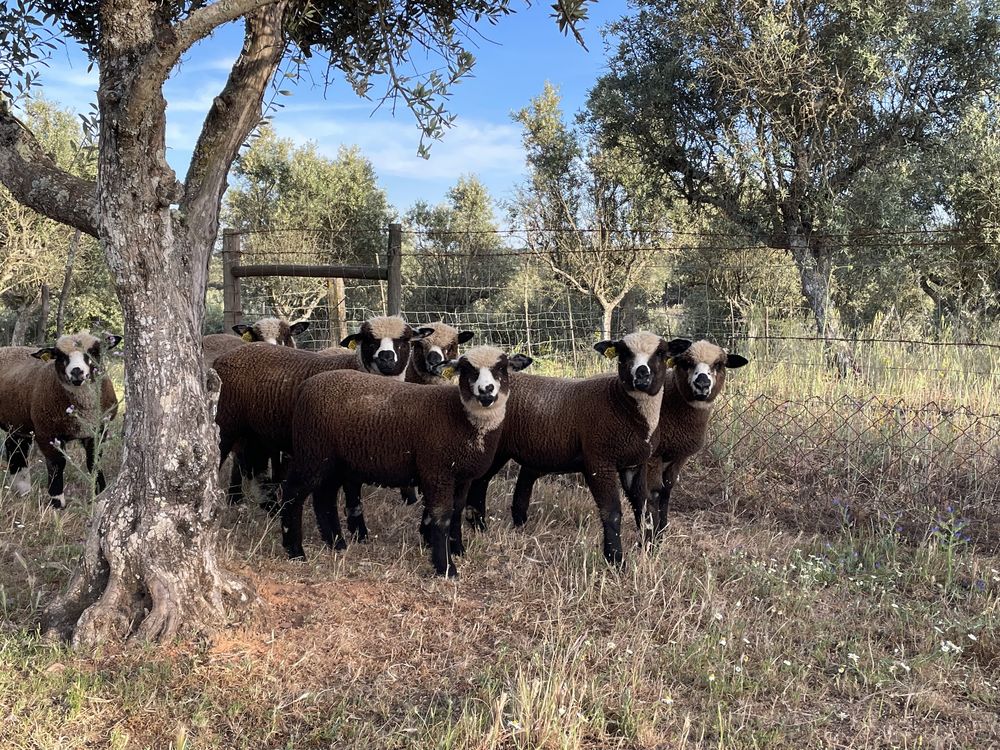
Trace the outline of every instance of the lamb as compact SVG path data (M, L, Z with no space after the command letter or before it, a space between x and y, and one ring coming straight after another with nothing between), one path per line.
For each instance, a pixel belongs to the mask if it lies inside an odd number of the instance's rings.
M596 502L603 527L603 554L610 564L622 565L623 559L620 536L621 512L619 481L625 489L645 538L651 538L653 521L649 513L645 466L652 454L654 437L658 424L669 355L667 342L655 334L639 331L616 341L597 342L594 349L618 363L617 376L602 375L582 380L520 374L514 377L504 427L495 461L487 473L473 483L467 500L474 525L485 529L485 502L489 481L511 458L521 464L511 508L515 526L525 524L532 487L540 476L551 473L582 472Z
M671 491L687 461L704 446L709 422L716 399L723 392L728 369L736 369L748 365L748 360L740 355L728 353L718 346L706 340L693 341L680 338L669 341L668 348L672 357L672 367L664 385L657 442L651 458L647 463L646 472L655 518L655 531L658 536L665 528Z
M493 461L512 388L509 374L530 364L531 358L521 355L508 356L496 347L480 346L468 351L457 360L458 385L422 386L345 371L320 373L302 384L296 404L292 423L293 452L288 477L281 487L283 544L290 558L305 558L302 542L302 504L311 492L322 537L327 546L344 548L336 500L340 487L348 482L396 486L419 484L425 501L424 535L431 549L432 562L438 575L457 576L451 553L461 554L461 525L453 524L453 508L462 506L470 482L488 470Z
M225 333L217 334L210 334L203 336L203 348L206 367L212 367L218 357L246 343L262 342L296 348L295 337L308 329L310 323L304 320L290 325L284 318L264 318L251 325L239 324L233 326L234 335Z
M229 493L231 503L240 500L242 476L258 476L268 457L278 451L291 452L291 417L298 386L310 376L328 370L353 369L384 374L389 377L401 377L409 357L410 342L422 337L398 317L380 318L365 321L359 332L347 338L357 349L344 356L323 356L318 353L256 343L241 346L217 359L214 366L223 381L215 420L220 428L220 448L223 461L232 450L236 453Z
M15 492L24 496L31 489L27 463L32 437L48 463L48 493L53 507L62 508L66 506L63 477L66 460L63 448L71 440L80 440L85 447L87 471L94 473L96 458L95 438L116 415L117 397L111 380L103 375L102 354L120 344L121 336L108 335L103 342L85 330L75 334L61 336L52 347L0 347L0 426L8 433L3 446ZM98 469L96 475L97 492L102 492L106 485L104 474Z

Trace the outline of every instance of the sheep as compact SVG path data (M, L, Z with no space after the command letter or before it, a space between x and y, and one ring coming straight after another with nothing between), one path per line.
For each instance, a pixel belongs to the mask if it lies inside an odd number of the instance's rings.
M327 372L312 377L302 385L295 405L292 427L293 450L288 476L281 488L282 543L291 559L306 557L302 545L302 504L311 492L323 541L338 550L346 546L342 537L336 500L340 487L349 482L389 486L420 485L425 505L424 535L431 548L432 563L438 575L457 576L451 553L461 554L461 525L453 524L453 508L462 506L470 482L491 468L512 388L509 374L528 365L532 359L523 355L508 356L496 347L479 346L464 353L455 364L459 385L421 386L385 378L375 379L356 372ZM454 534L453 547L449 549L449 537Z
M296 348L295 337L308 329L310 323L304 320L290 325L284 318L262 318L252 325L240 324L233 326L234 335L226 333L204 335L203 340L204 360L207 367L211 367L219 356L246 343L263 342Z
M526 524L532 485L542 474L582 472L597 505L603 528L603 554L610 564L621 565L623 561L620 537L621 505L618 484L623 484L645 539L651 538L653 522L647 506L646 472L640 470L652 455L654 435L658 426L669 353L666 340L649 332L636 332L616 341L599 341L594 348L603 355L618 362L617 376L602 375L586 379L567 379L521 374L513 378L506 419L494 465L479 479L473 482L467 499L474 526L485 529L485 499L490 479L512 458L521 466L514 492L512 511L515 526Z
M430 385L442 384L448 381L442 374L448 364L458 358L458 347L472 339L475 334L471 331L460 331L443 322L433 322L417 329L427 334L412 347L409 363L406 370L405 379L408 382Z
M723 392L728 369L736 369L748 365L748 359L728 352L707 340L691 341L682 337L668 342L672 368L665 382L656 446L646 468L648 486L655 519L655 532L658 537L665 528L671 491L687 461L704 446L709 422L716 399Z
M366 320L359 332L344 340L355 345L356 350L344 356L333 356L258 343L243 345L217 359L214 366L223 382L215 419L220 428L220 459L224 461L230 451L235 451L237 457L229 490L230 502L238 502L243 476L257 476L268 456L278 452L291 452L291 417L297 388L307 378L323 370L356 369L398 377L404 372L409 355L411 341L422 338L423 334L414 331L398 317Z
M15 492L24 496L31 489L27 463L32 437L47 461L49 498L55 508L66 506L63 475L66 459L63 448L71 440L81 440L85 449L87 470L93 474L96 461L95 437L117 413L117 397L111 380L103 375L102 354L120 344L121 336L107 335L104 342L85 330L75 334L61 336L52 347L0 347L0 426L8 433L3 446ZM96 475L97 492L102 492L106 485L104 474L98 469Z

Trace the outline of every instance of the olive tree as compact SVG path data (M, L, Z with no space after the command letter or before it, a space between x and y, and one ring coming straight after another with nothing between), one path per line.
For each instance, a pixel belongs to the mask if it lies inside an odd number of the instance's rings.
M380 73L388 79L387 95L402 96L428 137L439 137L450 121L441 103L451 84L469 72L474 60L462 45L462 30L479 21L497 22L510 11L507 0L421 0L342 2L323 0L24 0L0 12L0 43L11 52L0 75L0 180L18 201L49 217L100 239L123 314L125 339L125 444L121 472L97 502L83 555L68 587L45 611L43 626L82 645L130 633L142 639L162 639L185 629L223 622L227 604L253 600L247 585L220 565L216 554L218 457L209 376L202 363L201 341L210 254L218 233L220 206L231 165L241 145L260 122L265 93L287 52L301 65L319 64L339 70L361 94L367 94ZM74 176L55 163L16 114L12 101L27 77L34 80L48 40L37 30L42 19L81 46L99 71L97 103L100 124L97 181ZM225 23L241 22L245 41L222 90L213 99L182 180L166 161L164 83L187 50ZM413 55L437 54L442 60L426 78L408 76ZM559 3L562 23L571 25L586 15L582 1Z

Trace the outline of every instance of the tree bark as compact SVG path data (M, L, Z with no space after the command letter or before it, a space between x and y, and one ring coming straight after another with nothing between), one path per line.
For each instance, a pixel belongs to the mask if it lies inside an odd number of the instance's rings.
M25 344L28 329L33 318L41 303L39 297L37 296L20 309L19 308L15 321L11 337L10 346L21 346Z
M76 230L72 237L68 250L63 282L57 307L56 324L56 339L63 334L66 306L68 302L71 289L73 273L76 255L79 247L81 236L80 230Z
M219 379L208 385L200 346L208 261L218 230L218 211L228 169L240 144L259 120L261 99L283 51L280 28L283 3L247 19L246 43L222 96L216 98L195 151L184 192L165 160L165 102L158 87L151 93L142 62L151 58L165 23L139 1L103 4L99 102L101 118L98 189L99 235L122 307L125 337L125 437L121 472L97 502L81 562L66 592L45 608L44 630L86 648L113 636L160 640L184 631L216 626L227 620L226 604L245 605L255 599L251 588L219 566L215 549L221 493L217 480L218 437L213 418ZM146 103L136 109L136 97Z
M42 344L45 342L47 325L50 311L50 292L48 284L43 284L41 288L40 297L40 309L35 338L35 343Z
M614 310L614 306L610 305L602 304L602 325L601 340L609 340L611 337L612 319Z

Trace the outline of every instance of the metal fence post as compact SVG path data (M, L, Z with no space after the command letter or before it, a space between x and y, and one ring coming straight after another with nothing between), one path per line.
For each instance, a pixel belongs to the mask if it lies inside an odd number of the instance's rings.
M401 311L402 293L401 265L402 259L402 225L398 223L389 224L389 235L387 253L388 283L387 310L388 315L399 315Z
M223 259L224 327L226 332L230 332L234 326L242 322L242 309L241 300L240 279L232 274L232 267L240 264L241 254L241 241L240 234L231 229L225 229L223 233L222 258Z

